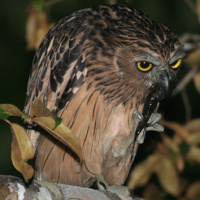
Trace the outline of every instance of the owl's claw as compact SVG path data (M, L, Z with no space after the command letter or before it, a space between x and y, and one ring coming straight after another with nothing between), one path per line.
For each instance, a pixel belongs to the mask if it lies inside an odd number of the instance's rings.
M107 193L111 194L116 195L121 199L130 200L128 199L134 200L134 195L133 191L129 188L125 186L119 185L113 185L111 186L107 184L102 174L100 174L97 179L98 179L97 184L98 189ZM115 197L114 199L119 199Z

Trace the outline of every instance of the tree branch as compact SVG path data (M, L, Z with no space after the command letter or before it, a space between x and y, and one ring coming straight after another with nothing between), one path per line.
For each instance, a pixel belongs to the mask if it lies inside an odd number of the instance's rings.
M31 184L27 185L24 182L21 178L7 175L0 175L0 198L1 200L5 199L20 200L55 200L86 200L90 199L101 200L127 200L131 198L120 197L120 199L117 195L87 188L61 184L57 184L46 182L33 181Z

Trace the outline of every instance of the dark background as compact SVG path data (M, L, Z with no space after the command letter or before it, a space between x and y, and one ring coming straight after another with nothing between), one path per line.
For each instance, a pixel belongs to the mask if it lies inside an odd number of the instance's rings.
M31 1L27 0L1 0L0 13L0 103L11 103L16 105L22 110L26 94L26 87L30 69L34 54L34 51L27 51L26 46L25 31L27 16L27 8ZM146 13L157 21L162 23L169 27L173 30L180 36L186 33L199 33L199 25L197 17L184 0L155 0L151 1L147 0L129 0L128 4ZM55 22L77 10L96 5L108 3L107 1L99 0L63 0L52 7L49 14L49 18L50 22ZM10 158L10 152L11 134L8 126L4 121L0 121L0 174L12 174L16 175L17 173L12 164ZM185 109L180 95L168 98L161 105L161 111L166 119L167 119L181 123L185 123ZM189 99L192 106L192 118L200 117L200 105L199 107L200 98L194 87L193 82L190 82L187 88L189 95ZM183 72L179 75L183 77L186 70L187 72L187 66L183 66ZM127 4L126 0L117 2Z

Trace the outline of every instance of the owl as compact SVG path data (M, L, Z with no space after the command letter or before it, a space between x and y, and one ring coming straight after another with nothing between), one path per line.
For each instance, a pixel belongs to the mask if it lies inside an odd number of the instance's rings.
M66 146L51 136L43 132L39 132L33 128L28 132L35 150L35 179L80 186L89 187L96 181L103 183L107 186L118 185L123 185L127 177L139 144L143 142L146 130L155 130L162 131L162 127L157 123L161 117L156 111L160 101L171 93L176 83L176 75L180 66L184 53L177 36L167 27L154 21L140 11L121 5L102 5L96 7L80 10L62 19L50 29L42 41L35 55L28 83L27 96L24 110L29 114L32 103L37 99L41 101L53 112L62 118L62 122L75 134L79 141L84 155L82 164L80 164L75 154Z

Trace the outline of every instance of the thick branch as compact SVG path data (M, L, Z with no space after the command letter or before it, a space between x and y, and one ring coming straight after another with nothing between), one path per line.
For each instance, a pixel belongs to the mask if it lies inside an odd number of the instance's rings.
M23 180L18 177L11 176L5 175L0 175L0 200L6 199L19 200L33 200L31 199L38 200L89 200L87 199L96 200L118 200L122 199L113 194L110 194L95 190L87 188L73 186L69 185L59 184L55 184L47 182L41 182L33 181L30 185L26 185ZM124 200L129 200L126 198L121 198Z

